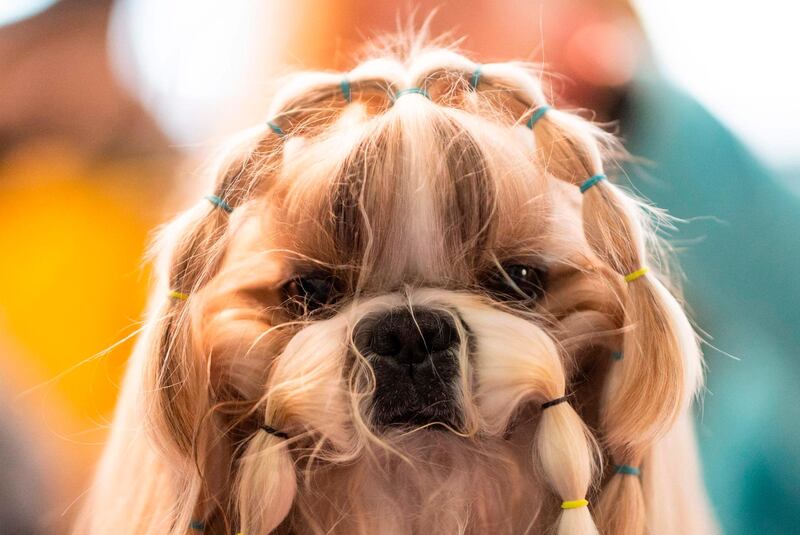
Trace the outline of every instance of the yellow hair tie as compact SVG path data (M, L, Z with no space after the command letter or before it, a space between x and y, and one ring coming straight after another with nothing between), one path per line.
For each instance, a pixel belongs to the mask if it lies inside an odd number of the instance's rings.
M624 280L627 282L632 282L641 277L645 275L650 269L646 267L643 267L635 271L624 276Z
M561 505L561 509L574 509L586 506L590 503L585 499L581 499L579 500L563 501Z
M188 299L189 295L175 290L171 290L168 295L169 295L169 297L177 299L184 300Z

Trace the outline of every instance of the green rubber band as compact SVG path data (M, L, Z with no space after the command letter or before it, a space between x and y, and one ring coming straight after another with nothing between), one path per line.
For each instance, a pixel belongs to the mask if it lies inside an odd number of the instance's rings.
M285 136L285 133L280 126L279 126L275 123L271 121L268 121L268 125L272 131L272 132L281 137Z
M203 532L205 531L205 523L202 521L196 520L192 520L189 526L191 530Z
M351 87L349 79L347 77L343 77L340 83L340 87L344 100L348 103L352 103Z
M602 174L598 174L591 177L581 184L579 189L581 193L585 193L589 189L598 183L606 178L606 176Z
M421 95L430 100L430 96L424 88L416 87L409 88L403 89L397 92L394 96L394 100L395 102L401 97L405 95L413 94L417 94Z
M541 106L532 114L527 123L527 127L532 130L537 122L552 108L547 105Z
M618 351L616 352L612 352L611 355L611 359L615 361L619 361L623 359L623 355L624 356L622 351Z
M234 209L229 205L221 198L215 195L210 195L205 197L210 203L216 207L221 209L227 213L231 213Z
M481 73L482 66L478 65L471 75L470 80L470 86L473 90L477 90L477 88L482 72Z
M615 469L616 473L625 475L638 476L641 474L641 470L637 467L629 465L624 464L622 465L617 465Z

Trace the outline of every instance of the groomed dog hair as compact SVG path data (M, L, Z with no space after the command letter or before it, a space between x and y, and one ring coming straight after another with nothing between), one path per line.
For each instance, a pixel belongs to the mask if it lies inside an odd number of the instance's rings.
M562 535L714 532L698 470L689 410L702 379L702 362L696 337L680 304L659 279L652 209L604 177L620 149L609 134L576 115L548 107L537 70L519 63L477 64L449 48L421 46L419 40L400 56L386 52L346 73L304 73L294 77L275 95L267 124L254 130L213 169L214 191L166 227L158 240L159 276L148 313L148 325L131 360L109 443L75 532L83 534L290 533L538 533L553 528ZM451 354L452 399L441 400L449 412L419 426L380 426L374 402L384 385L359 334L387 310L432 310L455 330L458 344ZM340 298L313 311L288 290L300 273L333 273ZM533 299L508 275L508 260L542 268L543 291ZM500 299L485 280L500 281L520 295Z

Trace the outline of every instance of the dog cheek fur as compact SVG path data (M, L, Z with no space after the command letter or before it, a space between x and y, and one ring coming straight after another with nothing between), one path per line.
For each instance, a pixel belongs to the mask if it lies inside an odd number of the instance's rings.
M533 418L517 428L511 438L505 435L513 414L526 410L529 401L543 401L563 394L565 381L558 352L545 333L528 321L493 309L480 299L433 290L414 292L408 297L413 303L441 307L464 319L476 341L474 354L466 354L460 363L466 380L458 388L459 409L464 412L466 437L442 432L390 430L378 436L370 425L363 401L371 398L372 389L354 390L349 379L361 363L348 364L348 314L304 328L276 358L264 399L267 423L291 432L292 455L298 474L291 468L286 444L266 436L252 441L244 455L239 480L239 502L251 527L261 530L275 528L274 511L288 512L287 522L295 533L314 533L312 526L334 526L355 533L373 533L378 530L397 533L429 529L520 531L538 521L542 476L567 497L585 495L595 462L594 450L580 419L569 406L555 408L539 425L548 436L535 445ZM281 502L264 510L264 492L270 490L277 497L285 496L290 488L295 502L292 512L285 511ZM583 511L568 511L563 529L566 534ZM294 493L297 475L302 480Z

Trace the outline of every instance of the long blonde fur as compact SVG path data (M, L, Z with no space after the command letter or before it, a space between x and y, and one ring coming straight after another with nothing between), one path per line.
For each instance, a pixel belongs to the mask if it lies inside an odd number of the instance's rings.
M654 236L644 205L606 179L581 196L575 186L610 167L616 147L609 135L574 114L550 109L530 130L524 123L547 102L536 70L513 62L479 65L450 49L417 47L406 57L387 55L366 61L348 73L308 73L293 77L275 97L269 117L272 125L256 129L218 164L213 192L233 209L231 214L203 200L166 228L159 243L160 277L153 295L146 332L131 360L110 440L75 533L86 534L186 535L191 522L202 521L206 533L537 533L552 529L562 535L671 533L664 526L680 526L682 532L706 533L714 529L697 470L682 476L684 466L697 466L688 411L701 380L702 364L696 338L681 306L659 279L651 252ZM358 324L385 311L429 307L452 319L459 336L453 419L438 425L385 429L374 425L371 399L378 385L369 360L355 341ZM548 292L539 302L521 306L501 302L480 286L483 275L500 269L505 258L548 266ZM299 269L335 272L347 289L343 302L315 317L289 314L281 288ZM647 265L651 273L626 285L622 277ZM640 468L642 477L614 473L620 463ZM562 510L559 503L587 498L591 506ZM394 97L401 88L420 87L427 93ZM542 403L567 395L568 401L541 410ZM261 425L281 430L289 439L262 431ZM170 290L190 296L184 300L167 297ZM619 362L609 358L616 349L625 355Z

